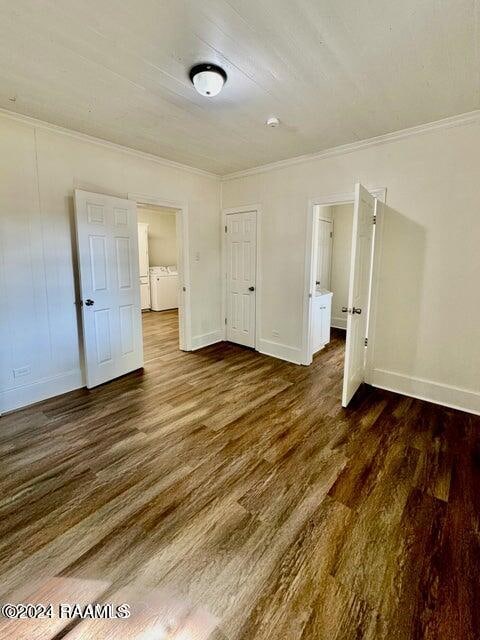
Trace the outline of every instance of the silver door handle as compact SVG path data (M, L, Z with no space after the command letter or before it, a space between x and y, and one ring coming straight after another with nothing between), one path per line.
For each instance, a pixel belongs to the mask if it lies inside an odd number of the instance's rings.
M353 307L352 312L352 314L361 314L362 310L361 308L357 308Z
M350 313L351 310L350 309L346 307L342 307L342 312L345 313Z

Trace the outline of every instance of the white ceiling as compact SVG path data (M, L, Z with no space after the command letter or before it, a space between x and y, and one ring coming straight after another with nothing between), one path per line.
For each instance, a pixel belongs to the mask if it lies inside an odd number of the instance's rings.
M221 174L324 149L480 108L480 0L12 0L0 0L0 107L173 160ZM187 77L191 64L210 60L223 66L230 77L222 93L212 100L197 95ZM264 121L274 114L284 123L280 129L266 129Z

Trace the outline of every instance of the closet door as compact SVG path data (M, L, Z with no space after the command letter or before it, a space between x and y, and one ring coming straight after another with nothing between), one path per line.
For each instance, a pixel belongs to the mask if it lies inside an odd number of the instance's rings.
M226 316L227 324L227 340L250 347L255 347L256 275L256 210L246 212L227 214L226 237L226 246L227 268L226 278L227 296Z

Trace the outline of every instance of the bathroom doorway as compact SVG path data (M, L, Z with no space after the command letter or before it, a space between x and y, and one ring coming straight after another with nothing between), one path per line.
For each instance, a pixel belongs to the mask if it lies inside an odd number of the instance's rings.
M367 348L370 340L370 319L375 310L376 281L375 276L379 252L378 246L381 235L377 232L383 221L378 204L385 201L385 189L367 190L357 182L354 193L322 198L310 202L308 224L308 238L305 280L306 287L305 296L306 303L304 336L305 364L311 364L313 357L330 343L332 329L337 339L339 332L346 331L346 337L342 405L347 406L361 383L366 380L368 359Z

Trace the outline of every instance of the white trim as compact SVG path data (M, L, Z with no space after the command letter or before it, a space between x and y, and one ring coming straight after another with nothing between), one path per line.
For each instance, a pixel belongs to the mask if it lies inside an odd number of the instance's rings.
M334 147L317 152L294 157L222 175L220 180L225 181L245 177L278 169L289 167L307 162L345 154L394 141L442 129L477 123L480 119L480 109L449 117L436 121L396 131L382 135Z
M191 282L190 259L189 234L189 225L188 204L185 202L169 200L146 194L134 193L128 193L128 199L136 202L138 206L145 205L172 208L176 210L176 216L177 242L180 240L178 248L180 259L177 266L180 281L179 286L184 288L184 314L182 326L180 326L181 320L179 317L179 327L180 349L186 351L192 350L192 324L191 301Z
M339 329L346 330L347 325L346 318L342 317L343 318L336 317L332 317L331 320L331 327Z
M311 306L311 294L313 297L315 280L313 272L314 244L315 212L315 206L333 206L348 203L353 203L355 199L355 192L339 193L322 196L308 200L305 246L304 289L303 322L302 341L303 364L310 365L314 359L311 346L311 320L310 316ZM381 202L386 202L386 187L367 187L368 191ZM372 300L376 303L377 287L376 281L380 266L379 262L375 264L377 271L372 274L372 290L376 295L372 295ZM376 308L373 303L370 312L371 321L369 326L375 326ZM381 242L381 235L378 235L378 242Z
M480 110L475 110L416 126L342 145L309 154L302 155L225 174L215 173L189 165L182 164L159 156L128 147L44 121L39 119L0 108L0 117L13 120L40 129L47 130L76 139L94 144L157 163L164 166L224 181L248 176L296 165L310 161L346 154L370 147L442 129L473 124L480 120Z
M263 339L258 339L257 350L258 351L263 354L300 365L304 364L302 360L302 349Z
M0 413L11 411L25 407L49 398L63 394L85 386L84 376L80 368L52 376L46 377L24 385L4 390L0 393Z
M247 205L222 209L222 223L221 232L222 236L221 249L222 281L222 324L224 339L226 341L226 327L225 323L226 313L226 279L227 275L226 262L226 235L224 230L227 223L227 216L236 213L256 212L256 249L255 306L255 350L260 350L258 346L261 339L259 336L261 325L261 296L262 290L261 263L261 241L262 219L262 208L260 204Z
M480 393L473 390L444 384L430 380L406 375L382 369L373 369L371 382L372 386L433 403L474 414L480 415Z
M150 153L141 151L86 134L28 116L0 108L0 116L6 118L40 129L51 131L55 133L114 150L142 159L151 161L166 167L181 170L211 178L220 179L220 175L215 173L173 161L167 159Z
M223 331L222 329L214 331L193 337L191 341L191 350L196 350L223 341L224 337Z

